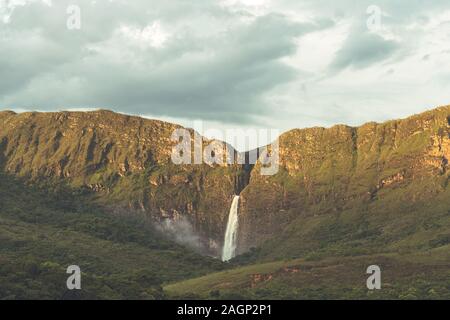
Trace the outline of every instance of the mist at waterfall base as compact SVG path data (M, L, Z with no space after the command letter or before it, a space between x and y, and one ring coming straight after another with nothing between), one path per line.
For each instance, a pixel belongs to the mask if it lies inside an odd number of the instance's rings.
M181 217L176 220L166 219L161 222L157 224L157 228L162 232L167 235L172 239L179 244L186 246L202 254L207 254L207 250L200 236L196 234L192 225L186 217Z
M157 229L179 244L186 246L203 255L210 255L211 253L205 245L204 239L196 233L192 225L187 217L182 216L175 219L165 219L156 224ZM238 221L239 196L235 195L233 198L228 217L221 257L220 257L222 261L228 261L236 256L237 241Z
M235 254L237 243L238 216L239 196L234 196L230 210L226 230L223 249L222 254L222 261L227 261L233 258Z

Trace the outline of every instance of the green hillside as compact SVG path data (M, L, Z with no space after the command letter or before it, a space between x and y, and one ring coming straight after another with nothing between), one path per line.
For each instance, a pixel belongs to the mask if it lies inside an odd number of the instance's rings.
M168 240L143 219L111 215L92 205L88 201L73 194L67 189L63 191L39 190L4 175L0 176L0 299L160 299L165 298L160 285L164 282L193 277L224 268L218 260L201 256ZM67 291L66 286L66 270L69 265L79 265L82 271L82 291Z

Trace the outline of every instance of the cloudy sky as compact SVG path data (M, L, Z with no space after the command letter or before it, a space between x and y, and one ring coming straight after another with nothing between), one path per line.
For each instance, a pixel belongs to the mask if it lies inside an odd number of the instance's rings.
M378 121L405 116L438 106L450 103L450 0L357 0L169 0L163 1L89 0L0 0L0 109L51 111L55 110L100 108L172 121L188 125L198 118L217 128L236 127L263 127L278 128L283 131L294 127L329 126L338 123L356 125L373 120ZM79 8L81 26L77 28L77 8Z

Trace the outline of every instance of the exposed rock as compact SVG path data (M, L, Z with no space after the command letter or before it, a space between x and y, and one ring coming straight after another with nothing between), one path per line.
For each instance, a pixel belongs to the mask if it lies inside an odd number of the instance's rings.
M251 278L250 283L250 287L253 288L257 286L259 284L263 282L267 282L272 280L273 279L273 275L271 274L253 274L249 277Z

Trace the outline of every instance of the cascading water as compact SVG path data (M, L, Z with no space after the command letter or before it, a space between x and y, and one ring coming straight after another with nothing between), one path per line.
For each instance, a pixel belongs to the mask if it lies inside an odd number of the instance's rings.
M233 199L229 214L226 230L223 249L222 254L222 261L227 261L231 259L235 256L235 253L237 242L238 216L239 196L235 195Z

